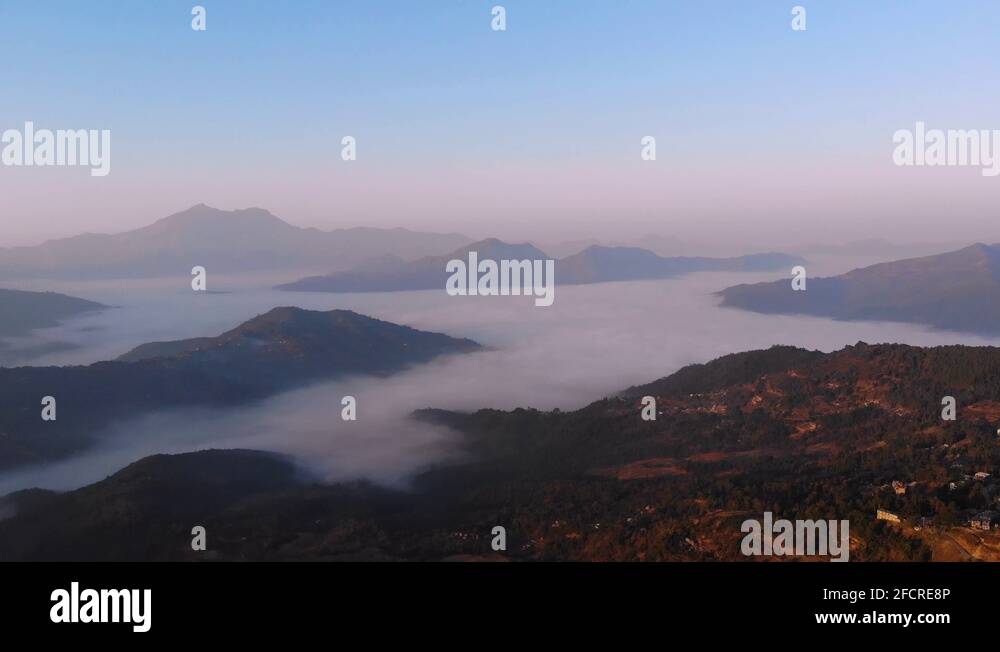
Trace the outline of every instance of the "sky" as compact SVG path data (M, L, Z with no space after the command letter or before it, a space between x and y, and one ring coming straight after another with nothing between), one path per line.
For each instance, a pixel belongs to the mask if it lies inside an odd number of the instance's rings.
M977 168L893 166L893 133L921 121L940 129L998 129L1000 4L992 0L955 2L867 0L565 1L476 0L271 2L206 0L207 30L191 30L193 2L70 1L0 2L4 55L0 60L0 128L111 129L111 172L95 178L82 168L0 166L0 245L33 244L51 237L132 229L201 202L225 209L263 206L292 224L325 228L367 226L458 232L516 240L626 239L654 233L697 243L722 239L754 249L787 243L882 238L898 241L1000 241L995 211L1000 199L1000 177L983 177ZM341 160L341 138L357 139L357 161ZM507 30L491 30L493 5L506 8ZM641 160L641 139L656 137L656 161ZM806 31L791 29L793 5L806 8Z

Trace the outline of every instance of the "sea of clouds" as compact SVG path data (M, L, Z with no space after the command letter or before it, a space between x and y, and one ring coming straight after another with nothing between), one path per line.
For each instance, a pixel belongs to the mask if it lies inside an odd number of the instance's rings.
M30 364L86 364L115 357L144 342L219 334L256 315L285 304L319 310L343 308L417 328L471 338L490 348L479 353L441 358L386 378L354 377L310 386L243 407L226 409L188 409L138 415L104 432L99 446L71 459L0 475L0 494L34 486L63 490L94 482L147 455L213 448L252 448L289 454L325 481L364 478L402 488L420 469L461 456L460 436L446 429L410 419L413 410L428 407L462 410L526 407L572 410L631 386L667 375L687 364L707 361L728 353L785 344L829 351L860 341L931 345L959 343L1000 345L1000 338L985 338L896 323L846 322L811 317L764 315L719 307L715 292L733 284L777 279L783 274L700 273L672 280L557 287L554 306L535 307L530 297L450 297L443 291L359 294L283 293L221 278L209 286L213 293L192 293L185 278L152 282L65 284L49 288L116 306L111 310L79 318L15 343L16 347L61 343L61 349L32 358ZM835 274L869 261L830 260L809 265L813 274ZM341 421L341 398L347 394L358 398L357 422Z

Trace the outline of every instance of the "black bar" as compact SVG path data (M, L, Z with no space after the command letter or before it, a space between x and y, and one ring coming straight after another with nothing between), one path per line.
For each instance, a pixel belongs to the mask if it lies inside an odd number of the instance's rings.
M300 636L358 631L373 618L386 624L388 634L401 627L437 624L443 637L456 635L455 623L476 624L498 632L536 622L556 629L656 627L668 627L671 634L726 636L749 628L828 635L894 635L904 632L932 635L969 631L992 622L1000 566L989 564L776 563L567 564L210 564L5 564L2 606L5 632L77 638L195 641L204 634L240 637L293 631ZM82 589L151 589L152 597L150 632L134 632L130 623L51 623L52 590L70 588L73 581ZM816 624L816 614L946 614L950 622L930 624ZM885 599L824 599L824 590L871 592L873 588L887 591Z

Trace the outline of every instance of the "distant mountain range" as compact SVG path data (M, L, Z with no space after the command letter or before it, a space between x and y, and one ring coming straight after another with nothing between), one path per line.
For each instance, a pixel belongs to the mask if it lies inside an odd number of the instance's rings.
M117 234L88 234L53 240L34 246L0 249L0 278L125 278L188 275L193 266L205 266L209 272L228 273L277 270L346 269L373 257L390 255L408 260L452 250L470 240L463 235L415 232L404 229L351 228L327 231L293 226L260 208L225 211L200 204L142 228Z
M52 292L33 292L4 289L0 289L0 337L23 336L35 329L53 327L64 320L87 313L107 309L103 304Z
M557 284L571 285L618 281L664 279L700 271L769 271L790 268L805 261L799 257L776 253L769 253L730 258L684 257L665 258L645 249L630 247L608 247L593 245L578 253L558 260L555 264L555 279ZM469 252L477 252L479 260L540 260L550 258L547 254L530 244L511 244L492 238L463 246L444 256L432 256L408 263L398 259L385 259L364 264L353 269L321 276L307 277L294 282L277 286L280 290L324 292L377 292L434 289L444 289L447 279L446 264L453 259L467 261Z
M1000 245L976 244L953 252L878 264L828 278L807 278L806 291L794 291L789 280L734 286L721 291L722 305L763 313L806 314L845 320L877 320L918 323L937 328L981 334L1000 334Z
M969 516L990 508L999 485L993 478L1000 469L996 430L1000 417L1000 349L991 347L871 345L860 342L830 354L784 346L723 356L573 411L484 410L468 413L424 409L413 416L460 432L466 456L418 474L409 490L392 490L361 482L325 485L302 475L288 459L253 451L212 451L146 458L99 482L72 492L22 491L0 500L0 560L313 560L746 561L740 550L741 522L769 511L788 519L847 519L850 523L850 561L999 559L997 534L967 528ZM208 523L208 551L191 551L191 526ZM911 525L926 517L918 531L875 519L876 508L890 511ZM956 398L957 421L941 420L941 396ZM506 528L507 551L491 550L492 529L499 524ZM643 396L654 397L656 420L642 420Z
M444 354L472 352L481 348L475 342L389 323L348 311L313 312L296 308L277 308L217 337L147 344L133 350L115 361L75 367L34 367L0 368L0 392L5 407L0 413L0 470L60 457L82 449L94 441L94 434L117 419L135 417L151 410L189 406L232 405L250 401L314 381L352 374L385 375ZM40 400L47 395L57 399L57 421L42 422Z
M699 248L674 236L659 235L650 233L638 237L623 239L601 240L592 238L553 242L546 242L543 247L546 252L557 258L563 258L578 253L591 246L622 247L637 247L651 251L661 256L675 256Z
M662 257L648 250L632 247L610 247L592 246L577 254L558 260L556 267L556 281L567 284L584 284L614 281L649 280L677 277L689 273L711 271L756 272L783 270L805 262L801 257L773 252L726 258L696 257Z
M796 246L796 250L813 255L856 256L870 256L884 259L926 256L939 252L944 248L952 246L952 242L948 244L924 242L892 242L879 238L868 238L841 243L810 243Z

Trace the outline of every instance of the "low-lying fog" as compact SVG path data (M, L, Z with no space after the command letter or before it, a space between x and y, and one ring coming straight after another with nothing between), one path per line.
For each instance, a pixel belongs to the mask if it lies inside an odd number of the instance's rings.
M787 344L830 351L858 341L933 345L955 343L1000 345L1000 339L937 331L896 323L842 322L810 317L762 315L718 307L713 292L734 284L780 278L786 274L701 273L674 280L557 287L554 306L542 308L526 297L451 297L436 291L350 295L282 292L251 288L225 279L209 280L210 294L191 292L187 280L96 284L36 283L19 289L50 289L117 306L112 310L76 319L10 345L30 348L54 342L76 345L31 359L30 364L83 364L115 357L144 342L219 334L278 305L324 310L344 308L394 322L473 339L493 349L483 353L445 358L384 379L354 378L312 386L239 409L201 409L142 415L105 433L103 446L57 464L0 475L0 494L32 486L64 490L93 482L148 454L216 447L254 448L291 454L328 481L365 478L402 487L417 470L457 454L456 436L443 429L413 422L407 417L415 408L434 407L462 410L523 407L574 409L632 385L668 375L686 364L706 361L730 352ZM836 274L869 262L840 259L812 262L812 275ZM358 421L340 420L340 397L349 394L358 398Z

